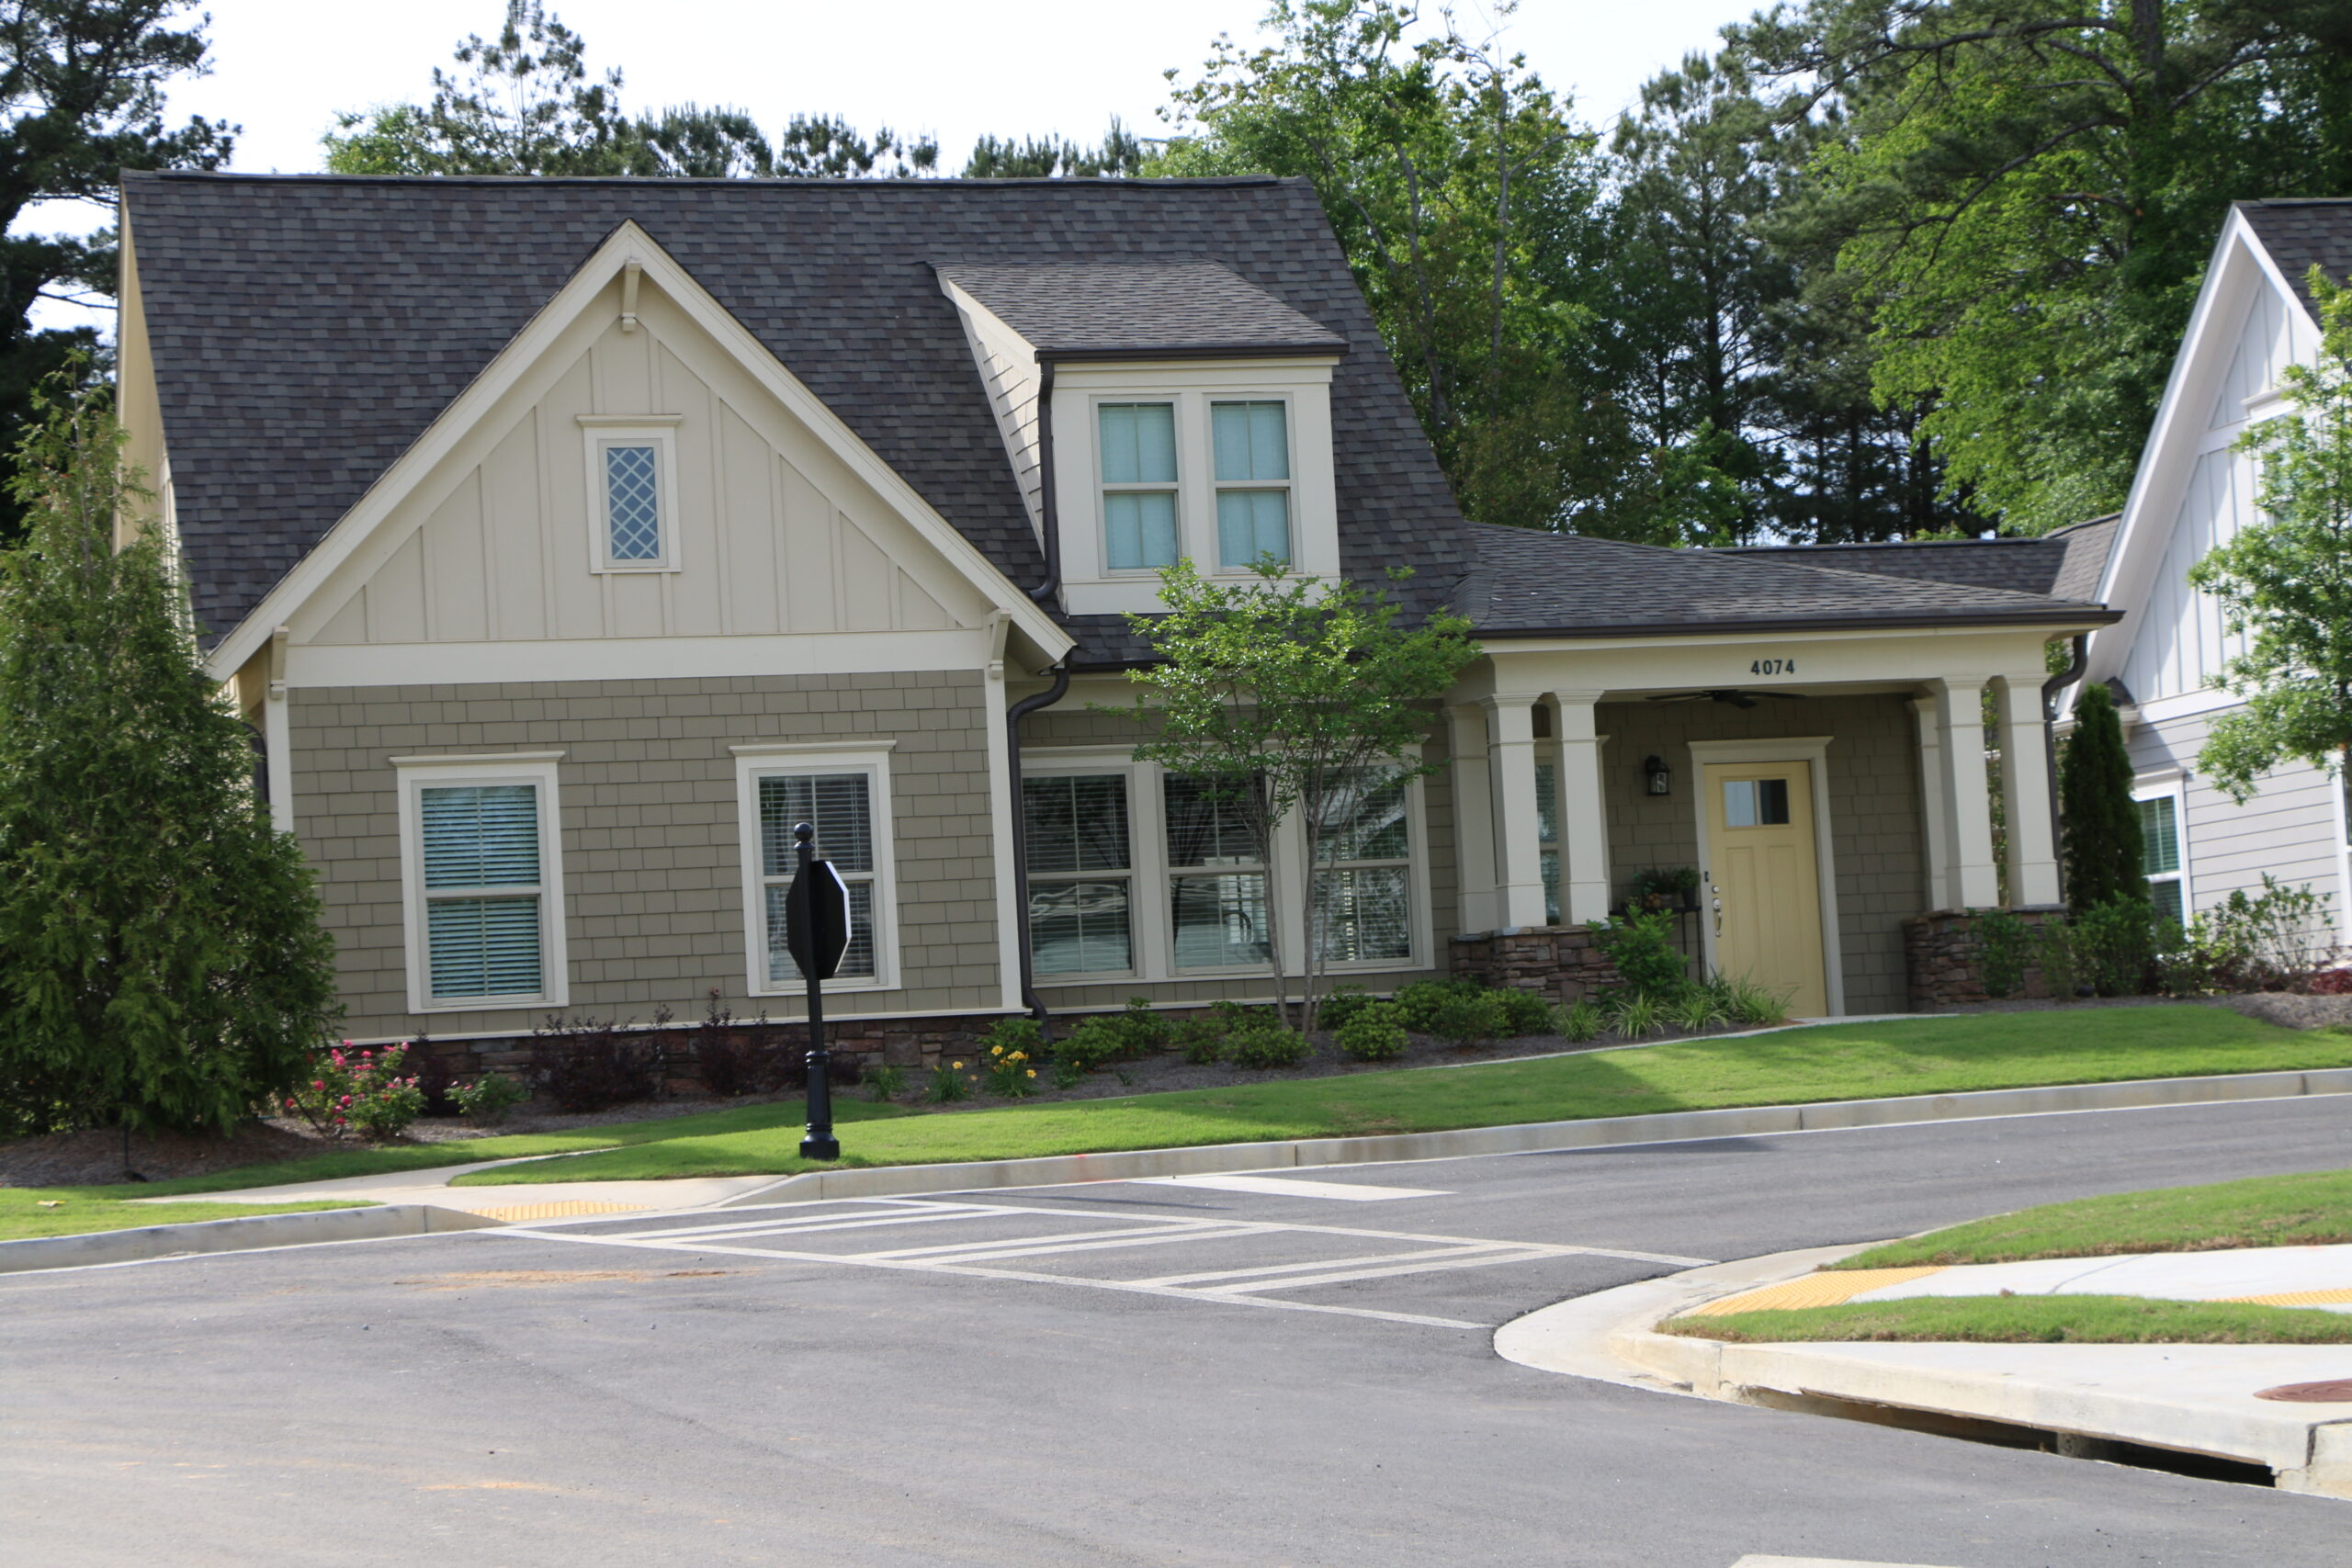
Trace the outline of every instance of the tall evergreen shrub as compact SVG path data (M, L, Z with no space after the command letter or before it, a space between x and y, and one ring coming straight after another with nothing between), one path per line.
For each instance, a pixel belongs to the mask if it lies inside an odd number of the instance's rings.
M100 391L49 401L19 447L11 490L29 522L27 545L0 559L0 1127L27 1131L110 1123L141 1130L223 1128L290 1085L334 1018L332 954L311 876L291 837L275 832L254 788L251 734L202 670L181 592L157 532L140 511L147 497L121 465L121 437ZM130 542L115 548L119 517Z
M2133 773L2112 699L2104 685L2087 685L2077 699L2075 729L2066 741L2062 761L2061 812L2064 836L2065 894L2069 908L2077 915L2117 898L2145 902L2149 897L2144 869L2144 844L2138 807L2132 796Z

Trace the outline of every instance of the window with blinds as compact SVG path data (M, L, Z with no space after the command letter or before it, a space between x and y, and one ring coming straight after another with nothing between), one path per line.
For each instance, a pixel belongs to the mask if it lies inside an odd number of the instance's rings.
M1122 973L1133 970L1132 875L1126 777L1124 773L1050 774L1023 778L1023 848L1029 877L1030 937L1034 973L1040 975Z
M537 998L546 992L540 789L537 784L504 783L421 787L417 792L417 835L426 942L427 988L432 999Z
M842 981L876 980L880 973L876 921L877 863L874 774L862 771L821 773L763 773L756 775L762 920L767 978L775 985L797 983L801 976L788 952L786 897L797 865L794 827L805 821L813 827L815 853L831 862L846 887L850 905L850 941L835 978Z
M2143 838L2143 871L2149 885L2151 901L2156 918L2179 922L2185 921L2185 903L2182 871L2182 859L2177 795L2168 793L2137 801Z
M1410 840L1406 781L1392 770L1366 770L1328 785L1320 807L1324 829L1318 848L1314 904L1315 937L1322 961L1335 964L1394 961L1410 957L1412 946L1409 910Z
M1213 402L1210 409L1216 487L1216 506L1220 567L1229 570L1247 569L1269 555L1287 566L1291 558L1291 469L1285 403L1279 400Z
M1177 970L1269 965L1272 961L1266 871L1250 839L1241 805L1229 791L1197 778L1170 774L1164 781L1165 818L1174 966Z

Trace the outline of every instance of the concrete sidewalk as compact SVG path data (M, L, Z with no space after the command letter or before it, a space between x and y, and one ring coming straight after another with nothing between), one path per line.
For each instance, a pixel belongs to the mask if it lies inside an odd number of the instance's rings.
M2318 1403L2258 1397L2266 1392L2352 1380L2352 1346L2069 1345L1877 1342L1733 1344L1655 1332L1668 1318L1824 1278L1815 1270L1865 1248L1838 1247L1777 1255L1690 1270L1563 1303L1509 1324L1496 1335L1495 1348L1504 1359L1545 1371L1711 1399L1885 1420L1899 1411L1990 1423L2047 1434L2057 1452L2094 1458L2118 1441L2264 1466L2282 1489L2352 1499L2352 1387L2321 1391L2342 1396Z
M1989 1264L1824 1271L1715 1300L1691 1309L1690 1315L1713 1316L1749 1311L1874 1303L1928 1296L2098 1294L2290 1306L2352 1313L2352 1244L2226 1249L2042 1259Z

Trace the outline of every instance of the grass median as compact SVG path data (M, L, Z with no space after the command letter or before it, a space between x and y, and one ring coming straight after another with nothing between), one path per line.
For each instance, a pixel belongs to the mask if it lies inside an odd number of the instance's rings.
M1736 1343L1894 1341L2118 1344L2352 1344L2352 1315L2320 1310L2230 1303L2160 1300L2126 1296L2068 1295L2049 1297L1918 1297L1879 1303L1681 1317L1660 1325L1664 1333Z
M2183 1007L2006 1013L1840 1025L1489 1065L1283 1080L1135 1097L879 1117L844 1134L846 1165L926 1164L1284 1139L1393 1134L1699 1110L1961 1092L1996 1089L2352 1066L2352 1034L2288 1032L2218 1008ZM759 1124L707 1130L684 1118L625 1148L459 1177L457 1184L790 1173L819 1168L798 1158L798 1109L780 1104L751 1113Z
M249 1215L306 1212L371 1205L349 1201L245 1205L199 1201L148 1203L95 1195L88 1189L0 1189L0 1240L16 1240L137 1228L145 1226L226 1219Z

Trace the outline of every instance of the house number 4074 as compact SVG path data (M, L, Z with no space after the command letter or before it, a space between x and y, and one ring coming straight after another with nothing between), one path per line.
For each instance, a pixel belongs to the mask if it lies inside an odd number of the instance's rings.
M1756 660L1751 665L1751 674L1758 675L1795 674L1795 661L1792 659L1768 658Z

